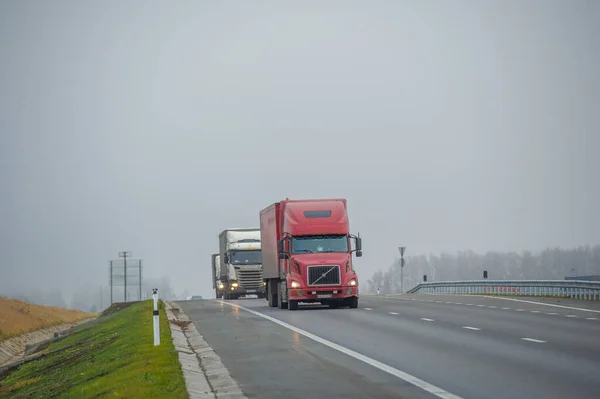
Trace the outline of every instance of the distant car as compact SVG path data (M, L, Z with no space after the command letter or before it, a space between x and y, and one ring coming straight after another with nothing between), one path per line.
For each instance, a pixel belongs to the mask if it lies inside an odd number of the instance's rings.
M199 296L193 296L192 295L191 300L202 300L203 298L204 297L197 295Z

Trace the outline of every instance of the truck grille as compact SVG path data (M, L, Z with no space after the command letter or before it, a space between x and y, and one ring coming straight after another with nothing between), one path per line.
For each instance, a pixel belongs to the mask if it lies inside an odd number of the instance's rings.
M322 265L318 266L308 266L308 285L314 286L331 285L340 285L340 269L338 265L329 265L327 266Z
M237 269L236 272L239 284L242 288L249 289L260 289L263 285L263 274L261 269L253 270L249 270Z

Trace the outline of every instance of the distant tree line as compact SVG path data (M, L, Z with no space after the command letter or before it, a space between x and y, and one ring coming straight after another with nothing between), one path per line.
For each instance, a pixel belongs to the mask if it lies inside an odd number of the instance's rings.
M571 249L549 248L538 253L526 251L520 253L514 252L495 252L491 251L484 254L478 254L470 250L460 251L455 254L445 253L405 257L404 278L404 291L409 290L423 281L423 275L427 275L427 281L474 280L482 279L484 270L488 270L488 279L516 280L521 279L543 279L554 280L572 276L593 275L600 275L600 245L593 246L582 246ZM398 258L386 271L378 271L366 282L366 293L375 293L379 287L381 294L400 292L400 263Z

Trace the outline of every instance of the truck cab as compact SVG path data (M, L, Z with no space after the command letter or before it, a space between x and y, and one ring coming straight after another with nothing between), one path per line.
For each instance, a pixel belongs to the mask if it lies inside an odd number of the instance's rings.
M260 298L264 296L263 270L261 249L260 232L258 228L240 228L236 229L228 229L223 231L220 236L221 272L221 280L224 285L223 291L226 299L236 299L241 296L256 295Z

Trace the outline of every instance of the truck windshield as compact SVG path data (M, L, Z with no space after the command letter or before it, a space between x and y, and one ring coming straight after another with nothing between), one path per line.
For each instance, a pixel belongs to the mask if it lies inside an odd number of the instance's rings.
M230 256L230 263L234 265L251 264L261 264L262 260L261 251L259 250L238 250L234 251L231 251Z
M323 252L327 252L348 253L348 239L346 235L321 235L319 236L300 236L292 237L292 253L295 254Z

